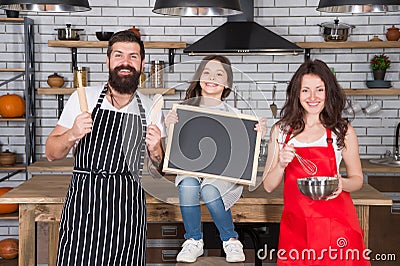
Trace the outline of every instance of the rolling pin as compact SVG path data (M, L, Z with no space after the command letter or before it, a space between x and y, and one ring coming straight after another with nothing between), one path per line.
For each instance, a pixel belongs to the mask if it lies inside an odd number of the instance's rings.
M77 90L79 102L81 112L88 112L88 107L87 100L86 96L85 89L82 85L82 73L78 73L77 77L78 81L78 86Z

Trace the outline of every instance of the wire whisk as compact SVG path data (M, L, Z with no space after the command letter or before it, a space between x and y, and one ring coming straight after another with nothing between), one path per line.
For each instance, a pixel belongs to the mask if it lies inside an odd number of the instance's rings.
M295 156L299 162L305 172L310 175L314 175L317 173L318 169L317 165L313 162L310 160L304 158L298 154L294 151L292 151ZM278 144L282 145L286 145L285 143L279 142L277 139Z

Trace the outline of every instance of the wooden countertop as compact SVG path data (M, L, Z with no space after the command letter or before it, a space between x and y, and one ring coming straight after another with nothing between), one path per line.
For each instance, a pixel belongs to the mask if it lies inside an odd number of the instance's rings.
M7 193L0 197L0 203L32 203L63 204L72 175L34 175L33 177ZM178 202L177 190L173 181L165 178L161 179L156 179L149 176L143 176L143 185L147 193L146 200L147 204L158 204L162 203L177 204ZM271 193L267 193L261 185L255 191L249 191L246 185L243 195L236 204L267 205L283 205L282 186ZM355 205L392 205L392 200L369 185L365 183L360 191L352 193L353 201Z
M49 162L45 157L32 164L28 166L28 171L33 173L48 172L73 172L73 157L69 157L64 159L51 162ZM362 166L363 172L368 173L400 173L400 167L391 167L383 165L373 164L369 162L369 159L361 159ZM340 170L345 172L345 167L341 164ZM263 171L263 167L259 167L259 171Z

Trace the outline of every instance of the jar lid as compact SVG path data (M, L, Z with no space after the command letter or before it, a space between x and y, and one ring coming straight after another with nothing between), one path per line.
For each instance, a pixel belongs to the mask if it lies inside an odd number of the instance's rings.
M164 61L160 60L155 60L150 62L153 64L164 64Z
M74 67L74 70L79 71L86 71L86 67Z

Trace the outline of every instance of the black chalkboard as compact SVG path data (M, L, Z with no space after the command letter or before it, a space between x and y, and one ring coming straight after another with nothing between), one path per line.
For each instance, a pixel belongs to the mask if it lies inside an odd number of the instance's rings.
M256 117L243 114L238 114L211 109L202 108L185 105L174 105L173 109L177 112L179 120L177 124L170 126L163 171L166 172L208 178L219 178L227 181L250 185L254 185L257 172L258 159L261 136L254 128L258 121Z

